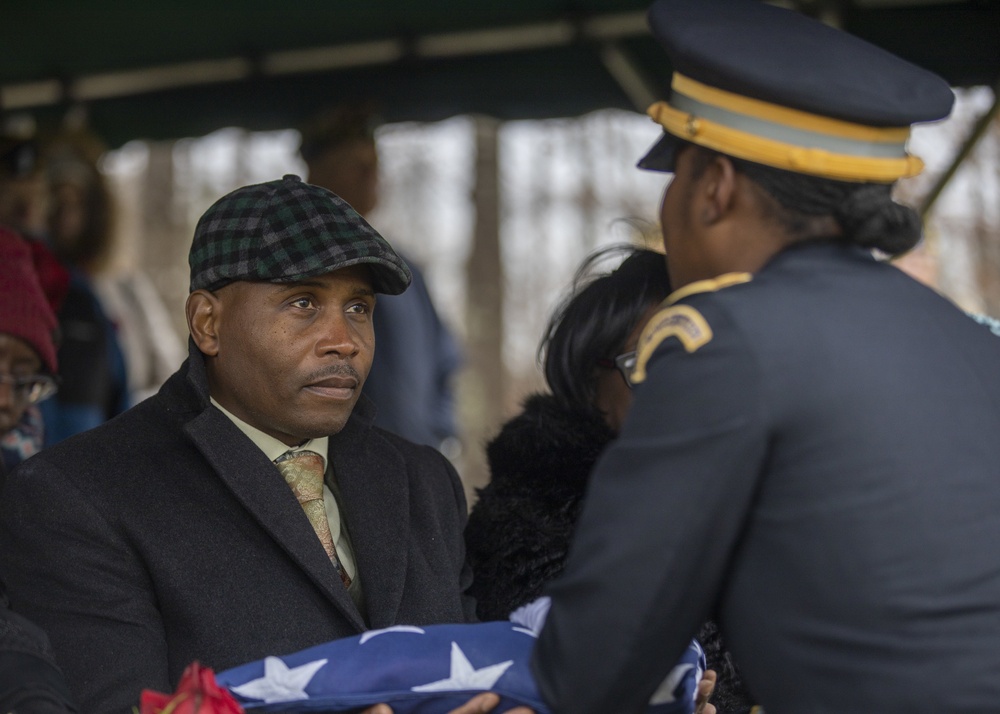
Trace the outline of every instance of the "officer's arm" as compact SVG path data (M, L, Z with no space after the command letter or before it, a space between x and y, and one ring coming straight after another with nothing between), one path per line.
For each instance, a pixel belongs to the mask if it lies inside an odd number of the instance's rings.
M745 523L766 448L766 421L756 365L737 330L708 301L701 301L713 337L689 352L677 338L665 339L648 362L647 379L636 388L634 405L620 436L596 467L563 577L551 586L552 608L536 649L533 667L543 697L555 712L640 712L713 607L733 548Z

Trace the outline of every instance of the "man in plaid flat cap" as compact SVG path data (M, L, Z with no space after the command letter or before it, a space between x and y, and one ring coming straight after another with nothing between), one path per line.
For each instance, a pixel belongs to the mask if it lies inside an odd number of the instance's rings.
M400 294L411 280L407 266L358 213L330 192L290 177L240 189L218 200L199 221L190 253L191 291L187 304L190 357L157 394L110 423L61 443L26 463L11 475L0 521L4 547L0 556L14 606L46 629L82 712L129 712L144 688L170 692L192 660L220 671L274 653L289 652L377 627L465 621L474 612L463 595L469 579L461 538L467 512L462 486L452 466L436 451L372 427L372 408L361 392L374 352L372 321L377 293Z

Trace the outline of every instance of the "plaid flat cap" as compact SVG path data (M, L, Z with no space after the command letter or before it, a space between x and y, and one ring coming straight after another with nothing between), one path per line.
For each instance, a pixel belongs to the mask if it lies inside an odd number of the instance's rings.
M289 174L282 179L240 188L224 196L209 208L198 222L189 256L191 276L190 290L215 290L233 281L291 282L356 265L369 265L372 270L375 291L392 295L402 293L410 283L411 274L405 263L382 236L369 225L350 205L328 190L304 182L297 176Z

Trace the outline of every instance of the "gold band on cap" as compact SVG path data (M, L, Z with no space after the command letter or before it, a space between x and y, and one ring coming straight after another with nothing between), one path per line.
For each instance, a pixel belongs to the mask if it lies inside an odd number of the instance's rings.
M923 161L906 152L905 145L910 133L909 127L872 127L838 120L784 107L711 87L676 73L672 84L674 92L670 102L657 102L646 112L668 132L680 138L734 157L792 171L845 181L890 183L900 178L915 176L923 169Z

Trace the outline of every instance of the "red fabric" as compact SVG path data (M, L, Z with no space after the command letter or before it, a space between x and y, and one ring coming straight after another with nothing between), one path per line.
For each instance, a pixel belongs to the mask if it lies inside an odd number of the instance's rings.
M54 374L57 370L56 347L52 338L58 322L41 283L29 244L13 231L0 227L0 333L5 333L25 341L37 352L47 370Z
M219 686L216 681L212 669L203 667L197 662L193 662L185 670L174 694L164 694L146 689L141 692L140 714L244 714L244 710L229 691Z

